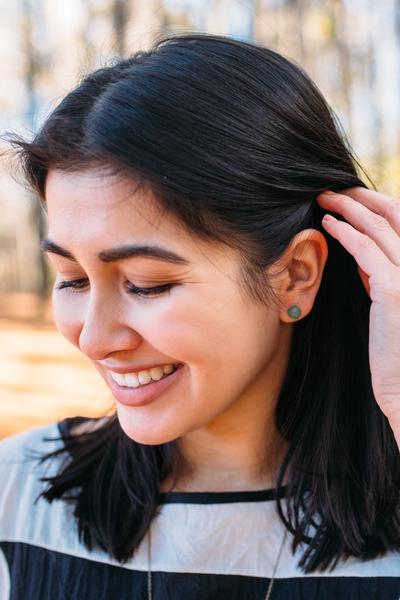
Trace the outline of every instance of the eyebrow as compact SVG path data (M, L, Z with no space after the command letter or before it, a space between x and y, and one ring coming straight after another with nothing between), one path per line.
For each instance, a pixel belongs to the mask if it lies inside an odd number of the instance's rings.
M135 257L140 257L156 259L166 262L183 265L189 265L190 261L171 251L158 246L142 245L125 245L114 248L103 250L98 253L99 260L105 263L108 263ZM40 245L42 251L57 254L74 262L78 262L71 252L61 247L53 241L48 239L43 239Z

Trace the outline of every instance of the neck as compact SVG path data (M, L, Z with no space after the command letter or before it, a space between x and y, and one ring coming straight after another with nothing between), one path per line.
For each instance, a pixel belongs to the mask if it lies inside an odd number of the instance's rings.
M277 473L288 444L279 434L274 425L272 414L267 427L260 427L259 423L265 423L264 419L257 421L234 423L230 426L225 415L222 431L216 422L186 435L178 441L179 459L176 477L170 476L162 483L161 491L235 491L267 489L276 487Z

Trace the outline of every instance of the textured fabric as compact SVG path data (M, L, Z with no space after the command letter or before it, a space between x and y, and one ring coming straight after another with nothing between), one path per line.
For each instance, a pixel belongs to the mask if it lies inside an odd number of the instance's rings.
M49 452L63 445L62 440L50 439L59 437L77 418L54 423L0 441L0 600L118 600L147 598L148 536L144 538L134 557L123 566L104 552L96 549L91 552L79 541L72 505L60 500L50 504L42 498L36 500L45 483L39 481L40 477L53 475L59 470L61 458L39 464L29 458L31 452ZM153 521L151 529L153 585L153 600L263 600L285 531L277 515L274 500L275 490L214 493L173 493L160 495L160 511ZM290 547L291 537L288 533L277 572L271 600L400 600L400 553L391 553L372 561L340 561L333 572L305 574L297 567L302 548L293 556Z

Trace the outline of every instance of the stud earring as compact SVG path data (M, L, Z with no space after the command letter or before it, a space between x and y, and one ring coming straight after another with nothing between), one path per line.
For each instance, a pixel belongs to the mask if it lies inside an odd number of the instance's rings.
M287 310L287 314L292 318L297 319L301 314L301 310L298 306L294 305Z

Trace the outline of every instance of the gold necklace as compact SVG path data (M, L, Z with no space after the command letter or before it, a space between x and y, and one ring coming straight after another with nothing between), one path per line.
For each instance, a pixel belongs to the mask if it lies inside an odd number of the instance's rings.
M276 572L279 564L280 559L287 536L288 531L285 527L284 535L273 570L272 576L268 586L264 600L270 600L272 590L275 579ZM151 525L148 532L148 563L147 586L147 600L152 600L152 581L151 558Z

